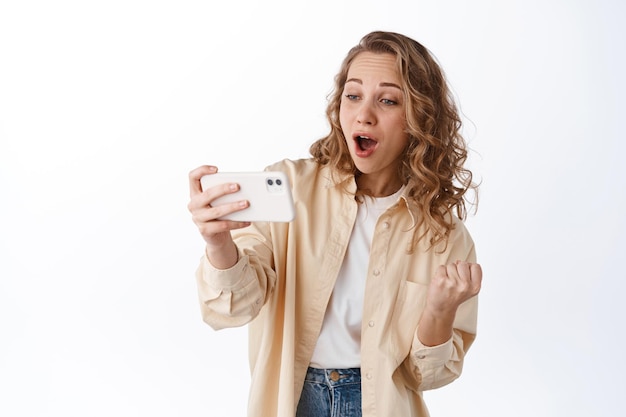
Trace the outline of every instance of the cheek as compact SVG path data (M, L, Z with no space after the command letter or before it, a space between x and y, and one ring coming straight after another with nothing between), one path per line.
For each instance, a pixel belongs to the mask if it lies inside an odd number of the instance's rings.
M410 139L410 135L406 131L406 126L405 122L403 118L398 118L393 121L389 126L393 133L389 136L392 137L396 148L399 149L405 149L408 145Z
M391 126L395 131L395 136L403 136L407 138L408 141L408 134L406 131L406 121L404 117L402 116L403 117L398 116L390 120L389 126Z
M345 135L347 131L346 129L350 126L349 119L349 117L346 111L345 111L342 106L339 111L339 121L341 128Z

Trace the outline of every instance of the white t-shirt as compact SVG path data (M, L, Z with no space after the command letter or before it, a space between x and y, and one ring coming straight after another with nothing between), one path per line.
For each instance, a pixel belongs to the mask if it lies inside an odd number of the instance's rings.
M378 198L368 197L363 198L363 204L359 204L357 216L345 257L329 302L322 327L311 361L310 366L316 368L353 368L360 367L360 352L362 316L364 292L369 260L370 248L376 223L380 215L389 207L395 203L404 190L404 186L391 196Z

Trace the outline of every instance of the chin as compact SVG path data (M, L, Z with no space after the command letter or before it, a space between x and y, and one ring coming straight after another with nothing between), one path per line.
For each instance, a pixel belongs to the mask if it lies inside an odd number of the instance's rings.
M353 160L356 170L359 174L363 174L367 175L372 173L375 171L372 167L367 164L359 163Z

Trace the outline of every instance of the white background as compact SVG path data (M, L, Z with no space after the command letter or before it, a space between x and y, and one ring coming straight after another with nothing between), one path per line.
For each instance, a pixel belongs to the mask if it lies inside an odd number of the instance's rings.
M485 274L477 341L468 354L464 375L452 385L425 395L433 416L623 416L625 358L623 350L626 226L622 211L625 192L623 119L625 88L624 4L616 0L543 0L317 1L313 2L111 1L2 1L0 13L0 416L244 416L249 382L245 328L215 332L201 322L193 273L204 247L187 211L189 170L208 162L227 170L254 170L280 159L306 157L309 144L327 132L324 111L333 78L346 52L367 32L377 29L399 31L420 41L434 52L447 74L466 119L466 135L472 149L470 164L482 186L479 212L468 221Z

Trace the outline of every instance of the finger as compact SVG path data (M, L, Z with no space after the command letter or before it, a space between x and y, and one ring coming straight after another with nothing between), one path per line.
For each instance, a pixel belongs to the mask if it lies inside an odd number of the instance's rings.
M246 227L250 226L251 222L239 221L221 220L223 221L212 221L198 224L198 227L202 235L208 237L232 230Z
M452 263L445 265L446 272L449 279L456 281L460 280L459 272L458 271L458 267L456 263Z
M463 261L457 261L455 264L457 272L459 279L465 282L470 282L471 280L471 276L470 263Z
M248 221L227 221L227 226L229 230L238 229L250 226L252 223Z
M482 281L482 269L481 265L476 263L469 264L472 280Z
M482 286L482 268L479 264L475 263L470 265L470 269L472 286L474 290L475 294L477 294L480 290Z
M211 197L206 194L207 193L202 192L194 195L194 192L192 192L192 195L187 205L188 209L193 215L197 216L206 210L211 208Z
M450 277L450 283L451 287L454 287L456 291L460 293L464 293L468 291L471 287L471 280L469 264L463 261L457 261L454 263L448 264L447 267L448 276Z
M202 188L200 180L203 176L216 173L218 169L214 166L204 165L192 170L189 174L189 179L190 197L194 197L194 196L202 193Z
M217 205L209 208L211 219L220 219L228 215L242 210L249 207L249 200L240 200L235 202Z
M190 212L192 213L193 221L197 224L215 221L228 220L224 218L231 214L246 209L251 203L247 200L240 200L228 203L213 205L210 204L212 198L206 194L208 193L203 193L192 198L188 206ZM223 186L218 186L220 190Z
M435 271L435 273L433 279L436 282L442 282L448 279L447 265L439 265Z

